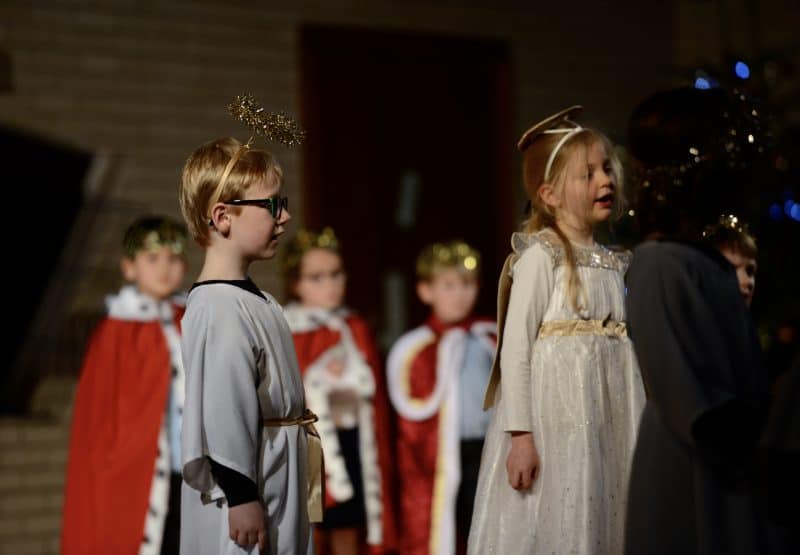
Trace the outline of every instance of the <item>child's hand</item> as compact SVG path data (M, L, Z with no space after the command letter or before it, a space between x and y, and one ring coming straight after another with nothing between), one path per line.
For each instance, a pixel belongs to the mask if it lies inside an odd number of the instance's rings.
M257 501L253 501L229 508L229 537L239 546L243 548L249 549L258 544L259 550L263 551L267 545L266 526L264 512L261 504Z
M530 488L537 476L540 464L539 456L534 444L532 433L528 432L512 432L511 447L508 456L506 464L509 482L512 488L519 490L526 490Z

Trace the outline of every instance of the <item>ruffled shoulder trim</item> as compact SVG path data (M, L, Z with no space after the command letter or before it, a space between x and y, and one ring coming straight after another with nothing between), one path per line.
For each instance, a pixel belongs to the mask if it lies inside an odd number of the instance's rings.
M566 262L566 254L563 244L557 235L551 229L543 229L533 233L519 232L512 234L511 244L514 255L512 266L521 255L533 245L540 245L549 254L554 266L558 266ZM632 255L630 251L615 251L601 245L596 245L592 247L573 246L577 266L611 269L622 272L626 272L631 260Z
M561 246L557 239L554 240L550 235L549 230L541 230L533 233L517 232L512 234L511 241L512 250L518 257L533 245L538 244L542 246L546 252L552 256L555 256L555 245Z
M292 332L303 332L314 331L323 327L332 327L331 324L335 322L334 328L339 326L350 314L349 310L343 307L331 310L315 307L306 307L297 302L291 302L283 308L284 315Z

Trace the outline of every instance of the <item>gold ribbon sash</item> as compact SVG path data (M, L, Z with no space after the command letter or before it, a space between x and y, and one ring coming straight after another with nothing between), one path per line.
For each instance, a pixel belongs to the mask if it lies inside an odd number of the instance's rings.
M264 419L263 424L266 427L301 426L306 429L308 446L307 459L307 467L306 471L308 487L307 496L307 508L310 522L322 522L323 515L324 487L323 477L324 473L324 460L320 437L313 424L319 420L317 416L307 408L302 416L293 418L271 419Z
M554 336L558 337L584 335L595 335L620 338L627 337L627 330L626 323L610 319L602 320L555 320L542 323L539 329L538 337L545 337Z

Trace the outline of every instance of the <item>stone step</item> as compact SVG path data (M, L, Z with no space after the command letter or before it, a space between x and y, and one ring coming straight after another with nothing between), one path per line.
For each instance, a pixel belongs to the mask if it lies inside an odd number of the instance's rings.
M68 453L69 425L76 378L71 376L50 376L41 383L34 394L31 404L31 417L0 417L0 555L56 555L59 551L65 472Z

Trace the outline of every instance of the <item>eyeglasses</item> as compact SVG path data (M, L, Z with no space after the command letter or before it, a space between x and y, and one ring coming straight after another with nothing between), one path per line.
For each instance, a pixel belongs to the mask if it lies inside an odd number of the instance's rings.
M288 197L275 196L263 199L237 199L223 202L224 204L231 205L252 205L259 206L268 210L274 219L279 219L283 210L288 210Z

